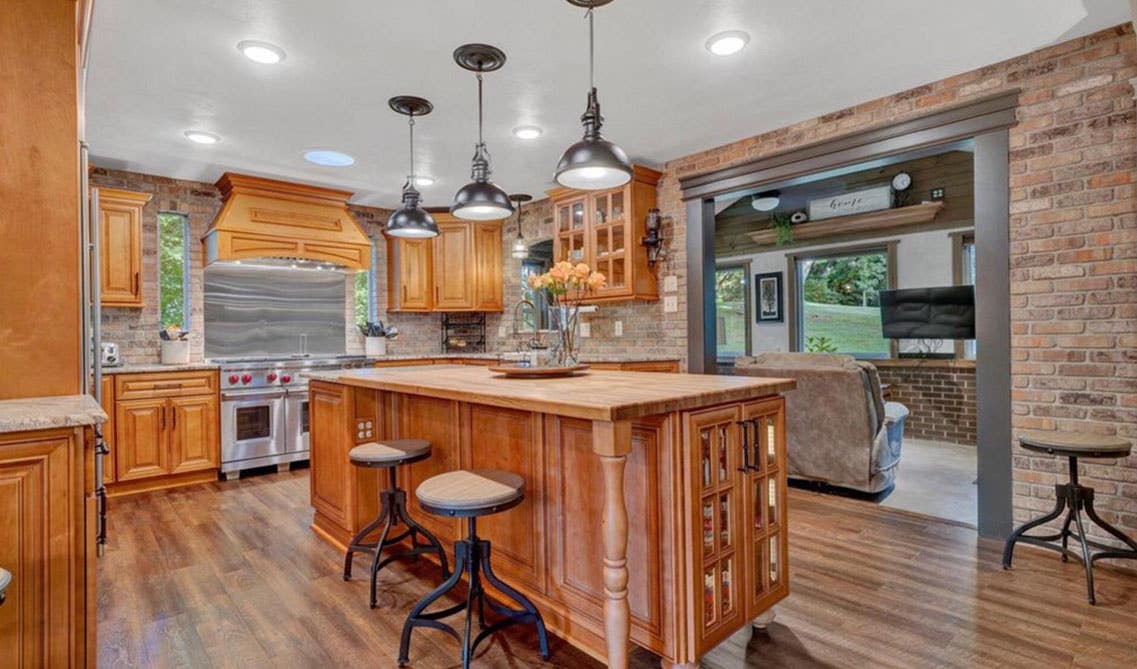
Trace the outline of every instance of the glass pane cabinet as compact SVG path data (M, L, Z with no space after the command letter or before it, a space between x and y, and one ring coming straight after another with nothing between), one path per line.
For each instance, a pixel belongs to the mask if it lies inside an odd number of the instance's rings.
M693 499L692 554L702 579L692 597L698 625L696 644L699 655L720 642L748 619L753 619L788 594L785 519L786 473L783 399L778 398L740 405L732 405L686 414L685 427L690 443L699 445L688 456L687 470Z
M648 264L647 249L639 242L646 234L647 211L655 205L655 187L660 175L652 170L636 166L633 180L624 186L610 190L589 192L560 188L548 191L555 208L554 256L556 261L567 260L576 263L583 262L606 276L608 285L587 302L635 299L656 300L658 296L655 269Z

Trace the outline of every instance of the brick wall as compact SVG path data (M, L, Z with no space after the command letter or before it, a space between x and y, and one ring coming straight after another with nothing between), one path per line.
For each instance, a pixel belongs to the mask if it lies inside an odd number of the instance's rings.
M974 365L947 365L913 362L904 365L880 364L878 368L882 384L890 384L890 400L904 404L911 412L905 422L905 436L975 446L977 428L975 372Z
M1010 130L1013 426L1015 430L1056 428L1119 434L1137 441L1137 227L1137 126L1132 79L1137 76L1137 43L1130 23L809 120L778 130L669 162L659 189L661 210L672 218L675 236L683 237L686 224L677 178L712 170L860 130L891 124L1012 88L1021 88L1017 125ZM1097 461L1086 466L1087 484L1097 487L1098 508L1106 518L1137 534L1137 457L1119 461ZM1014 504L1017 521L1051 507L1057 462L1029 455L1014 446ZM686 323L679 324L679 338L685 338Z

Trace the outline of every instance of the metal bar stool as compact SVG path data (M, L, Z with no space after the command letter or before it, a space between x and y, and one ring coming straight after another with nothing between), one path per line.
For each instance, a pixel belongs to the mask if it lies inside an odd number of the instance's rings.
M1015 544L1021 542L1057 551L1065 562L1072 555L1082 561L1085 569L1089 604L1096 604L1093 576L1093 563L1102 558L1137 559L1137 542L1101 518L1094 509L1094 489L1079 484L1077 458L1125 458L1130 454L1131 444L1120 438L1100 435L1065 432L1029 432L1020 435L1020 445L1027 450L1069 458L1069 484L1056 484L1056 506L1049 514L1029 522L1017 529L1006 541L1002 566L1008 570L1011 566ZM1082 516L1083 509L1090 520L1130 548L1120 549L1087 538ZM1043 536L1027 536L1026 532L1059 518L1065 510L1066 516L1060 532ZM1081 556L1067 548L1069 537L1076 537L1081 545ZM1071 523L1076 524L1077 532L1071 532ZM1095 554L1090 547L1099 549Z
M468 519L468 537L455 543L455 571L443 584L423 598L411 611L403 627L399 655L399 667L407 665L411 632L416 626L428 627L444 631L462 643L462 668L467 669L479 643L498 630L514 624L534 624L537 628L541 657L546 660L550 657L546 631L542 616L530 600L497 578L491 567L491 543L477 536L476 518L508 510L520 504L524 498L524 480L516 474L495 470L460 470L434 476L419 485L415 493L423 508L433 514ZM438 611L425 612L426 608L457 586L464 572L468 575L468 589L464 602ZM488 583L519 605L520 609L511 609L486 599L482 578ZM463 611L466 613L463 635L439 620ZM486 604L503 619L487 625L485 618ZM480 632L471 641L472 616L476 607Z
M437 538L409 516L406 507L406 493L397 486L397 467L426 459L431 456L432 446L428 440L405 439L363 444L349 450L349 459L354 466L372 468L384 468L389 470L389 487L379 493L381 510L376 519L359 531L348 545L345 556L343 577L346 582L351 578L353 557L355 552L368 552L373 554L370 573L370 608L377 608L377 573L393 560L431 553L438 554L444 579L450 577L446 554ZM384 549L399 543L410 536L412 549L380 558ZM401 522L408 528L396 537L389 537L391 529ZM366 542L366 537L382 526L382 530L374 543Z

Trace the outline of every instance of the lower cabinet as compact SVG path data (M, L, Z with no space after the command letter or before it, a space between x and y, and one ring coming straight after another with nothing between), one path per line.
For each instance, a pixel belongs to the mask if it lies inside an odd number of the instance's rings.
M0 434L0 565L11 572L13 578L0 611L0 666L7 668L95 667L94 569L94 433L85 427L60 429Z
M114 466L114 483L108 487L112 495L202 481L220 465L219 422L219 403L215 371L201 373L214 378L196 378L185 373L178 373L165 382L159 374L125 374L116 376L116 393L113 412L114 433L111 442Z

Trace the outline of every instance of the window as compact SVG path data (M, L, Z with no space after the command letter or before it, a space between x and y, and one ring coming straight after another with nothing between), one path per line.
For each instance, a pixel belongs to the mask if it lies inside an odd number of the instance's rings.
M378 244L373 238L371 250L371 265L369 270L357 272L354 277L353 295L354 299L354 312L355 322L360 325L370 322L378 322L377 286Z
M530 287L528 283L529 276L545 274L550 264L544 260L525 259L521 264L521 283L522 297L533 303L534 309L522 309L519 314L520 322L514 325L524 331L545 330L549 328L548 307L545 291L539 291Z
M893 342L883 337L879 306L879 292L895 285L892 276L895 253L895 241L882 246L851 249L808 255L790 255L790 274L793 280L791 306L795 310L790 327L796 326L791 342L797 351L841 353L863 358L887 358L892 356Z
M159 274L159 307L160 327L174 325L184 330L189 330L189 269L190 265L189 242L189 225L188 218L185 214L163 212L158 217Z
M715 275L716 341L716 357L721 362L730 362L736 357L749 354L751 347L748 280L749 264L718 266Z
M953 253L953 281L955 285L976 285L976 248L973 231L951 233ZM976 359L976 340L956 341L956 357L971 359Z

